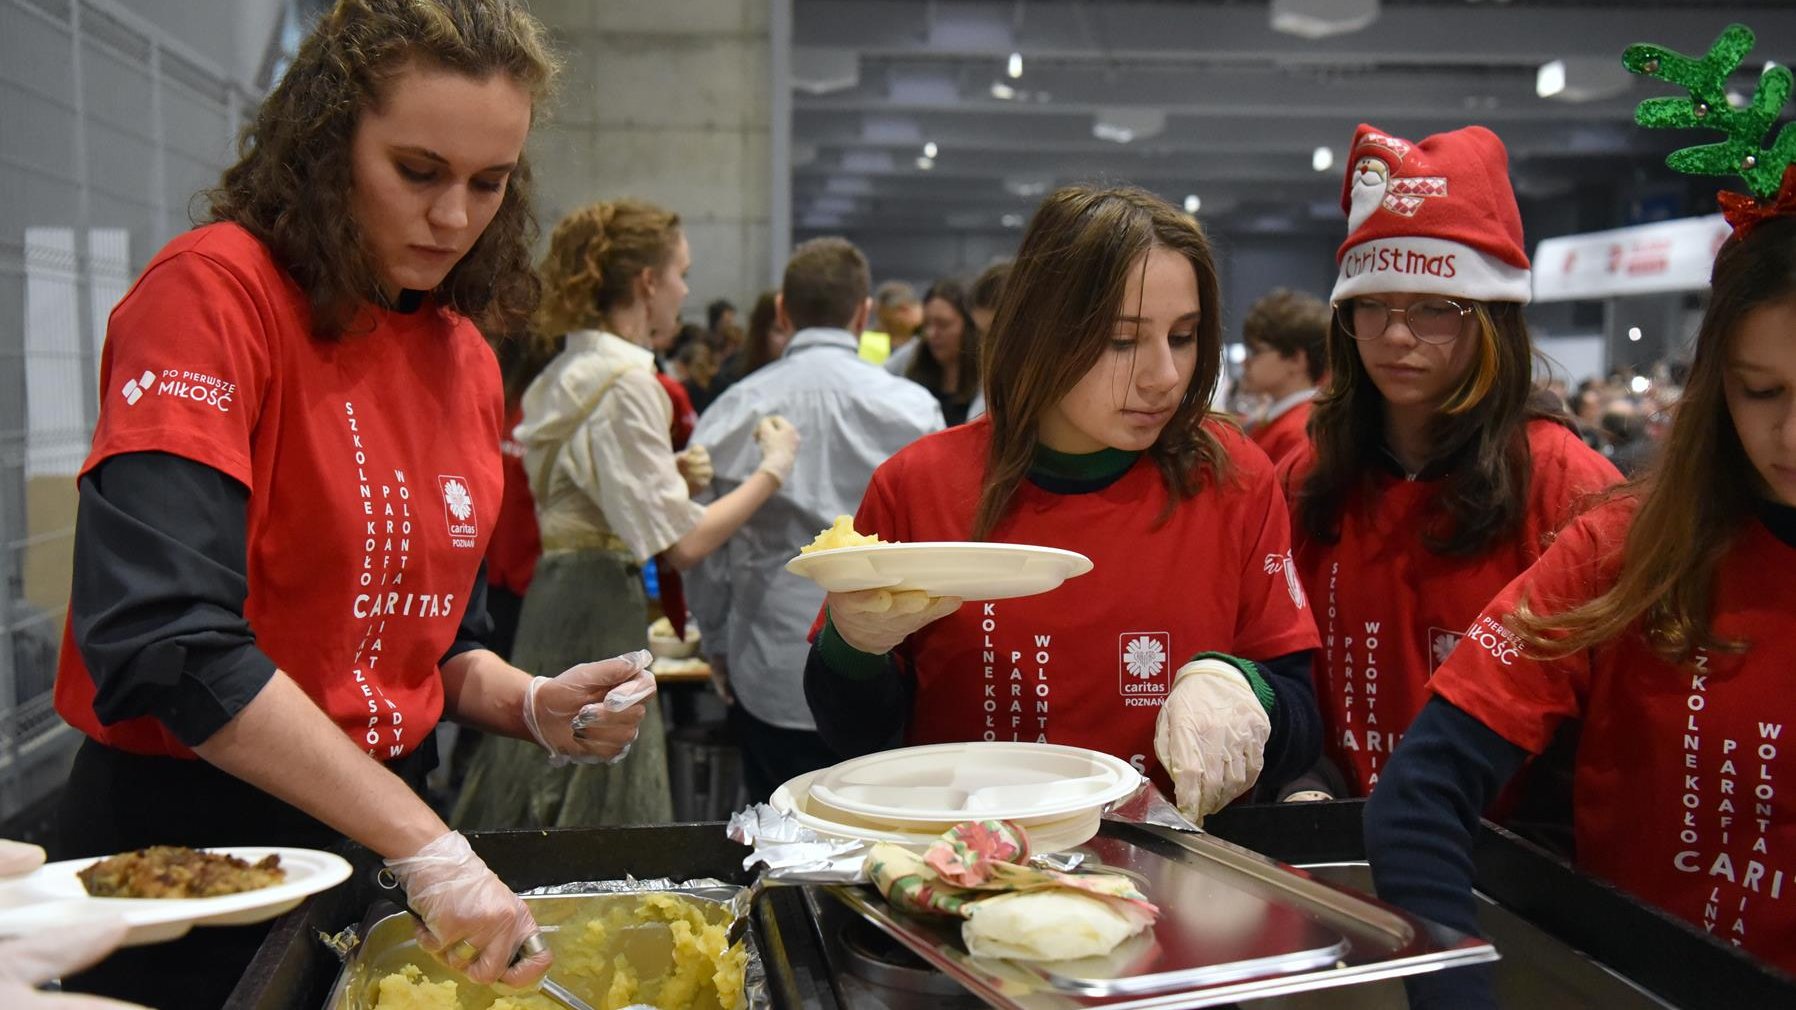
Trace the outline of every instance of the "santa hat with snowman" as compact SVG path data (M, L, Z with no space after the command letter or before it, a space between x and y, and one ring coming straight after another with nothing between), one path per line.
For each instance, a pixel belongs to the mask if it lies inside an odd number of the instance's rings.
M1380 292L1426 293L1484 301L1529 302L1531 295L1530 262L1524 250L1520 214L1508 177L1507 153L1499 137L1484 127L1470 126L1412 143L1363 124L1357 129L1342 190L1342 209L1348 216L1349 235L1336 254L1340 270L1331 301Z

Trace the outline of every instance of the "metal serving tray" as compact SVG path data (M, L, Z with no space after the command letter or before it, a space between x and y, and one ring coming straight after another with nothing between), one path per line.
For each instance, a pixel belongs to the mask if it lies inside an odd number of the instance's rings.
M896 913L871 888L837 886L830 893L994 1007L1006 1010L1166 1010L1204 1007L1250 999L1317 990L1496 960L1498 954L1488 942L1435 927L1392 907L1210 836L1145 825L1111 824L1082 849L1089 862L1132 875L1163 913L1153 929L1127 941L1107 958L1045 963L972 958L960 943L958 924Z
M395 912L364 923L362 937L331 988L324 1010L370 1010L375 1004L373 989L379 979L410 964L418 966L432 981L455 977L416 945L415 920L406 912ZM646 893L671 893L666 889L657 892L627 891L608 893L522 896L559 959L564 956L558 928L570 922L582 922L604 911L608 905L622 901L634 906ZM732 918L729 899L743 888L732 886L670 889L704 906L709 921L726 925ZM484 1006L491 1000L477 997L472 1005L465 998L462 1006ZM596 1004L595 994L583 994Z

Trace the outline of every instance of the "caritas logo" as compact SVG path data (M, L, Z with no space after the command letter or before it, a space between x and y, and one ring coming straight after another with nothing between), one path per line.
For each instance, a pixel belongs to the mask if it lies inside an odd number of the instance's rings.
M438 479L444 502L447 523L453 546L472 548L478 535L478 521L468 482L465 477L453 475L439 475Z
M1171 637L1169 632L1126 632L1119 636L1119 690L1123 696L1154 695L1166 695L1170 689L1170 661Z

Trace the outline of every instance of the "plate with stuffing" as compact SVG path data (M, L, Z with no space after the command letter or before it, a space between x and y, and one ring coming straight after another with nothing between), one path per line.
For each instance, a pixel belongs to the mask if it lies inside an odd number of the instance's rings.
M969 601L989 601L1029 596L1051 591L1069 579L1089 572L1094 565L1084 554L1056 548L996 542L883 542L875 535L858 534L848 516L841 517L785 565L787 571L811 580L830 592L853 592L878 589L893 592L920 591L934 597L954 596Z
M200 850L176 846L157 846L104 858L87 858L50 863L19 877L0 880L0 936L27 934L99 913L117 914L129 924L125 945L155 943L179 937L196 925L243 925L269 920L295 907L304 898L339 884L352 872L347 861L331 853L311 849L268 847L224 847Z

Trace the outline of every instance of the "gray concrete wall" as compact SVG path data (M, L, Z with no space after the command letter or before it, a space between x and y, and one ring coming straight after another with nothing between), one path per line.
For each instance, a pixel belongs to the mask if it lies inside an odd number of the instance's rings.
M681 214L694 257L685 317L702 321L705 303L720 296L733 300L744 314L772 276L769 228L770 146L769 0L536 0L531 9L553 29L567 63L560 98L531 140L545 234L570 210L588 203L627 195L655 201Z

